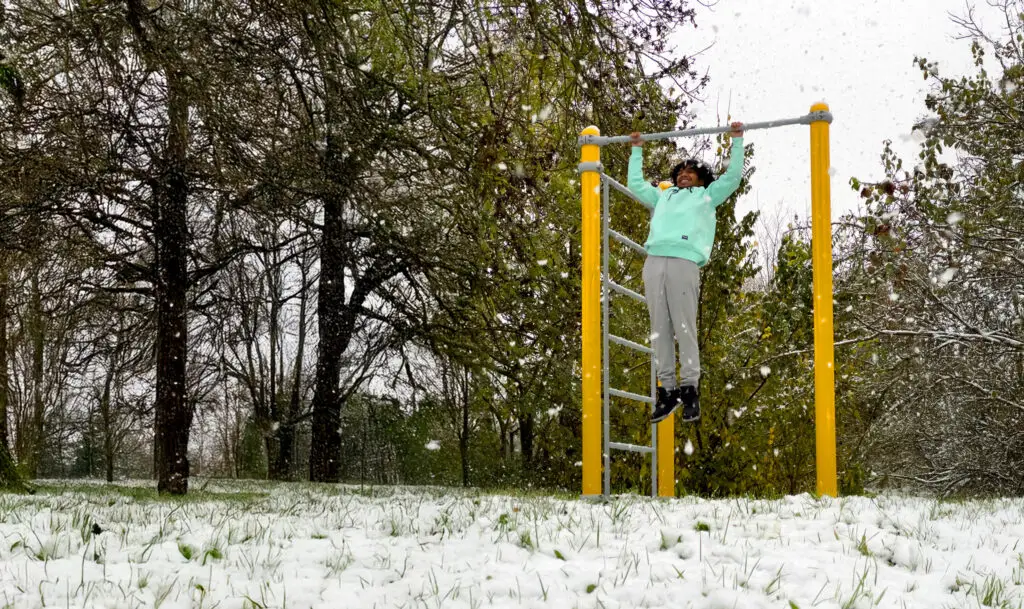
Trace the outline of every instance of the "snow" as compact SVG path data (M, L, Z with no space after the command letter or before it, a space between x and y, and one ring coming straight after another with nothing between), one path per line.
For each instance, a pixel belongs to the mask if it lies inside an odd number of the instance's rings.
M429 440L425 446L427 450L435 451L440 449L440 445L438 441L434 440Z
M948 284L954 277L958 270L956 267L951 267L946 269L943 273L936 278L936 282L940 287Z
M502 496L455 490L254 483L209 483L204 496L164 502L99 486L30 496L0 495L0 604L18 607L220 607L370 608L375 607L679 608L865 608L1018 606L1024 599L1020 548L1024 546L1024 499L951 502L891 495L818 499L806 494L772 500L614 497L609 504L538 496Z

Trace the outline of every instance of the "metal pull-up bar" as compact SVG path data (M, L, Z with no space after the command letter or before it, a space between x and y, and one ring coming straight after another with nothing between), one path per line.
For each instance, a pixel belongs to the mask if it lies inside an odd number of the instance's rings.
M745 124L742 127L744 131L760 130L792 125L809 125L822 121L831 124L833 116L828 110L817 110L800 117ZM727 126L720 127L698 128L640 135L643 141L649 141L725 133L731 131L731 127ZM630 136L612 136L604 137L597 135L589 135L585 133L579 137L579 145L595 144L599 146L618 143L627 143L631 141Z
M608 328L607 319L602 323L602 301L607 308L609 276L602 277L602 241L607 251L608 224L607 211L602 214L602 198L607 199L609 184L620 186L604 174L600 159L600 147L607 144L628 143L631 136L602 137L596 126L585 128L578 139L581 147L582 234L582 479L584 496L602 495L602 460L605 471L605 486L609 486L607 454L602 458L602 426L607 437L607 414L602 407L602 377L608 375L607 366L602 366L603 357L607 357ZM835 437L832 254L831 237L829 128L833 118L826 103L815 103L807 115L795 118L744 124L742 130L747 131L793 125L810 125L810 180L812 203L812 232L816 457L818 494L838 496ZM657 495L674 497L674 440L673 417L657 424L651 447L633 447L605 441L612 448L641 448L652 453L652 475ZM641 135L643 141L649 141L731 132L731 126L722 126ZM629 246L643 250L639 245L627 239ZM642 345L624 341L634 348Z

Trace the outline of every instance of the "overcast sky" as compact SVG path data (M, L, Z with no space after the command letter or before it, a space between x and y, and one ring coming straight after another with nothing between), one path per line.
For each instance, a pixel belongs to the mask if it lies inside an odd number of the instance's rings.
M720 0L709 9L698 7L698 28L681 31L676 40L679 50L691 55L711 45L697 57L701 67L712 77L694 126L716 125L729 111L737 119L752 122L805 115L814 101L827 101L835 118L831 128L832 218L857 207L859 198L848 187L849 178L876 179L881 175L880 155L885 138L891 139L906 163L916 159L916 142L911 139L912 124L926 113L924 101L927 86L913 60L916 54L939 62L940 71L947 74L973 74L968 41L955 39L960 29L950 20L950 13L965 15L965 0ZM759 207L765 217L781 212L787 220L795 214L809 219L810 206L808 126L793 126L748 133L747 141L756 144L756 171L751 192L738 206L738 215ZM982 5L977 9L983 23L998 25L985 1L971 2Z

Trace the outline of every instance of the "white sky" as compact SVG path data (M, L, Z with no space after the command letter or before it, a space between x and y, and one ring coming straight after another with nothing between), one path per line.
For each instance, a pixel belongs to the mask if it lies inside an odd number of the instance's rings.
M369 497L354 487L279 484L262 481L211 481L207 493L267 493L260 499L170 501L136 501L109 491L0 495L0 605L27 609L61 607L123 609L266 608L621 609L704 609L863 608L1018 607L1023 601L1024 502L1020 499L949 502L887 495L816 500L807 494L772 500L686 498L660 501L623 497L607 505L576 500L498 496L451 489L375 488ZM90 536L93 522L103 531Z
M850 177L872 180L882 176L880 158L884 139L892 139L897 153L912 166L919 148L910 137L912 124L927 113L924 103L927 85L913 60L916 54L938 62L940 71L947 74L974 74L968 41L953 38L960 33L948 14L965 15L965 0L781 0L719 0L710 8L698 7L697 28L680 32L676 40L679 50L691 55L713 45L698 56L701 71L708 70L711 80L694 126L722 125L729 110L736 121L755 122L806 115L812 103L823 100L829 104L835 119L831 126L832 218L858 207L858 197L848 186ZM810 217L809 140L808 127L794 126L749 133L746 140L756 145L756 170L751 193L738 204L737 216L759 207L763 219L780 214L788 221L796 212L802 220ZM977 10L983 24L997 25L993 11L983 0Z

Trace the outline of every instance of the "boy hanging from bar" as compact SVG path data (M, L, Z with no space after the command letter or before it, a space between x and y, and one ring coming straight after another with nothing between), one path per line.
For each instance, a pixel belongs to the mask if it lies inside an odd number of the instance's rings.
M716 225L716 208L738 189L741 180L744 162L743 127L742 122L732 122L731 126L732 145L729 165L725 173L717 179L707 165L693 158L679 163L671 171L672 187L662 191L648 183L643 174L643 139L640 133L632 132L630 143L632 148L628 172L628 186L631 192L654 208L645 249L648 255L642 272L651 325L651 338L659 383L652 422L656 423L666 418L682 404L682 421L693 422L700 418L699 393L700 363L697 330L697 310L700 285L700 270L707 262L713 247ZM681 369L679 385L676 379L675 343L672 335L678 340Z

